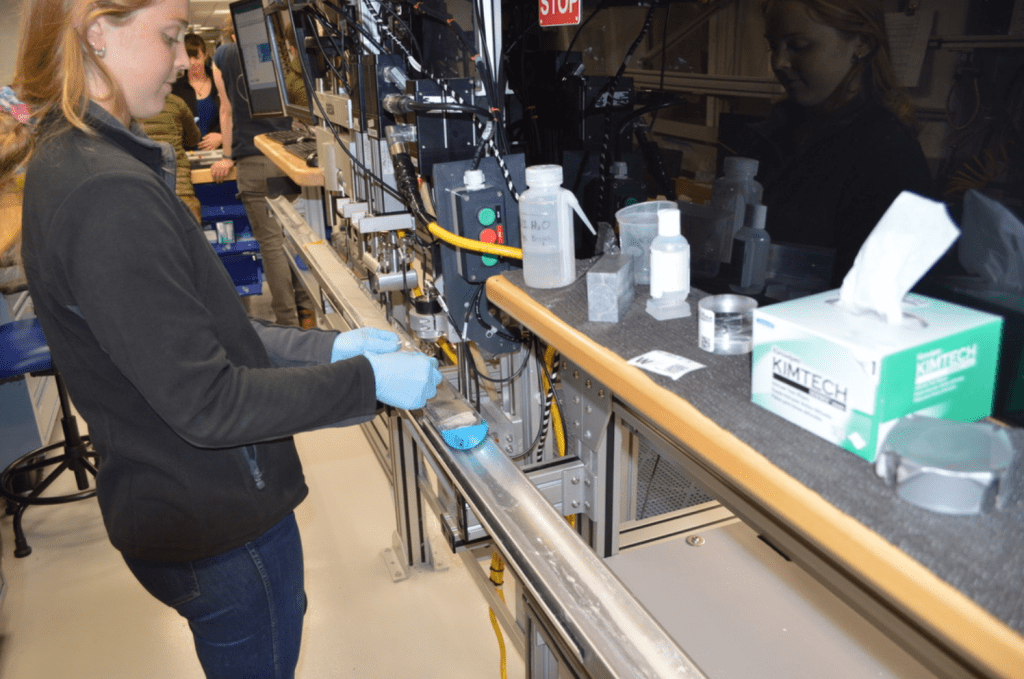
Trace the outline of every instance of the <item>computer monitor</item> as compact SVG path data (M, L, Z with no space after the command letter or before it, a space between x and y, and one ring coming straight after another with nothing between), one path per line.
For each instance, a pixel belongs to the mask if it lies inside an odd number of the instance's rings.
M301 21L301 10L292 13L287 8L274 11L268 14L267 21L281 96L283 100L286 114L303 123L310 124L315 123L307 75L310 73L307 54L302 43L305 32L302 26L294 26L292 20Z
M248 98L250 113L253 118L274 117L285 117L287 113L279 82L279 69L276 61L269 23L263 7L263 0L239 0L230 4L229 8L235 31L235 37L241 59L243 78Z

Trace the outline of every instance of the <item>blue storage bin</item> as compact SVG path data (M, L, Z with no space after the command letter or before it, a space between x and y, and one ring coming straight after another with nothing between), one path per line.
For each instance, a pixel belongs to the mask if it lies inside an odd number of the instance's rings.
M237 197L238 191L237 182L233 181L228 181L220 183L202 183L193 185L197 197L204 207L208 205L221 205L235 203L240 203Z
M262 294L262 262L260 258L258 242L252 237L252 230L243 205L237 197L238 190L236 181L197 184L193 187L202 206L201 215L202 226L205 230L214 231L217 222L230 220L234 223L235 243L212 243L213 248L221 258L240 295Z
M221 254L221 259L226 269L237 287L262 286L262 270L261 261L255 252L238 254Z

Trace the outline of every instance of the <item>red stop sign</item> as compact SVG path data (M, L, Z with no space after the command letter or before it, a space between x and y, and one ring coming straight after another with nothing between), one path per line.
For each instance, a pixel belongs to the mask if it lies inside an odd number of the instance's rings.
M539 24L543 27L573 25L578 25L581 20L581 0L539 0Z

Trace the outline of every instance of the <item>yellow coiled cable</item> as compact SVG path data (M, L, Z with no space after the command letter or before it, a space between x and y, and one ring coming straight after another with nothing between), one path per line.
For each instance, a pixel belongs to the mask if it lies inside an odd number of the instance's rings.
M503 584L504 566L503 560L497 551L492 553L492 560L490 570L490 579L502 601L505 601L502 589ZM499 646L501 678L507 679L506 649L502 633L493 608L490 608L489 611L491 623L496 635Z

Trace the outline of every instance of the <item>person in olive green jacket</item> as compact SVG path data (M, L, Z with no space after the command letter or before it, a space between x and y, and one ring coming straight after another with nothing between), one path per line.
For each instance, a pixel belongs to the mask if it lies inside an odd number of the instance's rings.
M174 94L169 94L162 112L154 117L141 121L147 135L155 141L169 143L173 149L177 166L175 191L201 223L201 205L195 193L191 178L191 166L184 147L194 148L200 141L201 135L192 113L185 101Z

